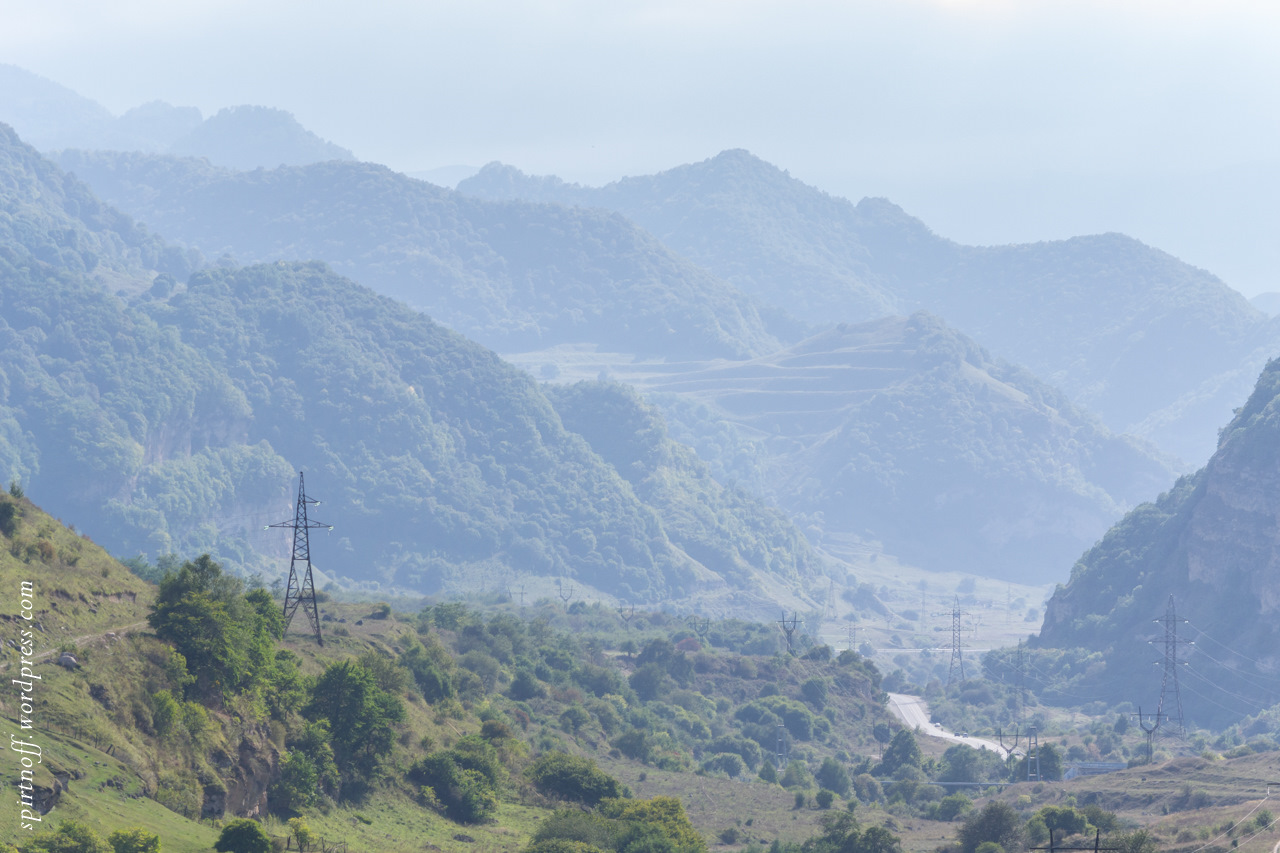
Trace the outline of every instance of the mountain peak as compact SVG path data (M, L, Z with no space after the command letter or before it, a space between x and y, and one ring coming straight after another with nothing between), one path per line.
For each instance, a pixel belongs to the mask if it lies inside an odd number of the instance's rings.
M250 104L224 108L172 144L170 151L176 154L207 157L214 164L242 170L281 165L301 165L330 160L356 160L352 152L321 138L301 125L290 111Z

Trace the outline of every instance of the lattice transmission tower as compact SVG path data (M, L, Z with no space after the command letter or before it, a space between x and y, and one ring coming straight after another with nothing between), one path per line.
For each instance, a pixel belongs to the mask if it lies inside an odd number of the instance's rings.
M1178 668L1186 663L1178 660L1178 645L1194 645L1193 641L1179 639L1177 635L1177 625L1188 620L1178 620L1175 609L1174 596L1170 593L1165 616L1161 619L1152 620L1164 625L1164 651L1163 660L1156 663L1163 666L1163 671L1160 697L1156 714L1158 719L1162 716L1170 724L1176 727L1176 734L1181 735L1185 730L1178 678ZM1165 700L1171 693L1176 712L1163 712Z
M309 530L314 529L333 530L332 525L308 519L308 506L319 505L319 501L309 499L305 494L304 474L299 472L299 488L295 514L292 520L269 525L268 528L288 528L293 530L293 546L290 567L283 608L286 633L297 609L300 605L307 614L318 644L323 645L318 609L316 601L309 547Z
M969 613L960 609L958 596L957 595L953 609L947 612L934 612L933 617L950 616L952 621L951 636L951 658L947 683L949 687L958 680L963 681L965 677L963 665L962 646L962 628L961 623L962 617Z

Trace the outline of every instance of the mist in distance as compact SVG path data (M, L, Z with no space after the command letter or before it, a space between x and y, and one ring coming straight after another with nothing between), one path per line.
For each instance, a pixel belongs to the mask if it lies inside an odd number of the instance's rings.
M290 110L308 129L364 158L410 173L501 160L525 171L594 184L701 160L726 148L744 148L831 193L847 197L886 196L952 240L982 244L1034 241L1108 231L1125 232L1217 274L1246 295L1278 289L1280 213L1272 201L1280 191L1280 112L1273 86L1280 77L1280 11L1265 3L937 2L798 3L532 2L415 4L193 2L177 7L143 0L120 10L77 1L54 8L6 9L0 59L46 76L106 105L117 114L157 98L211 115L232 104L260 104Z

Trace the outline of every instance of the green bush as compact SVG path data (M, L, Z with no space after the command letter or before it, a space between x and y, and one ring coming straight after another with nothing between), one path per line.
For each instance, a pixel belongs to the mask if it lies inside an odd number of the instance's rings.
M114 853L160 853L160 837L140 827L116 830L108 835L108 842L111 846Z
M735 753L718 753L705 760L702 765L703 771L714 772L723 772L731 778L737 778L746 770L746 766L741 757Z
M219 853L272 853L273 847L271 839L258 823L249 819L234 819L225 824L213 849Z
M538 791L548 796L594 806L604 799L623 796L623 789L619 782L599 769L593 760L560 752L549 752L538 758L526 772Z

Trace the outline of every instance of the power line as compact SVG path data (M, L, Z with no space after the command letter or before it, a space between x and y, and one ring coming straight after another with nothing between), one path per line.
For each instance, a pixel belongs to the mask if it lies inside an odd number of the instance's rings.
M308 519L307 506L319 505L319 501L308 499L305 492L304 475L299 473L299 488L294 520L268 525L267 528L289 528L293 530L293 546L283 610L286 633L297 608L301 606L307 614L318 644L323 645L320 623L314 588L312 567L309 554L309 529L333 529L331 525ZM304 577L299 581L297 568L305 563Z

